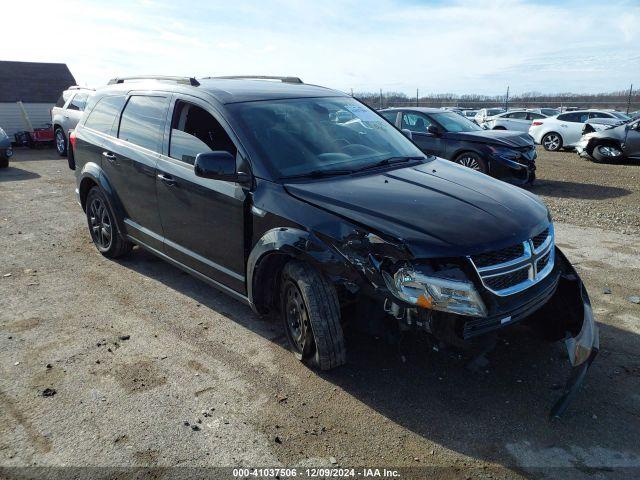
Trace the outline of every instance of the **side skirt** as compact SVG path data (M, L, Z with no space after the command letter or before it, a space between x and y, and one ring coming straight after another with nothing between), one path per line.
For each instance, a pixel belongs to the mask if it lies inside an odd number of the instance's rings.
M150 246L130 235L127 235L128 239L153 254L167 262L179 268L193 276L201 280L219 290L231 296L235 299L252 308L249 298L214 280L184 264L175 260L164 253Z

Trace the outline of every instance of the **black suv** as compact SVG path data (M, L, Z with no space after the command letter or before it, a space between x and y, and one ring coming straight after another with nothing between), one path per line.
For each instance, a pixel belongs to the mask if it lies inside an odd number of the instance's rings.
M516 185L530 185L535 181L536 161L537 155L534 142L529 133L503 130L487 130L457 113L432 108L416 107L381 109L380 114L405 133L424 153L441 157Z
M426 156L384 118L355 99L334 90L303 84L298 78L158 78L146 80L137 78L115 79L90 99L85 112L70 139L76 167L77 199L85 211L91 236L98 250L107 257L120 257L137 244L249 305L260 314L273 313L281 318L291 346L297 357L324 370L342 365L346 360L343 326L378 334L418 332L456 347L486 350L499 330L525 320L553 340L565 339L574 372L553 414L562 412L598 351L598 334L584 286L572 266L554 243L554 229L548 210L534 195L453 163Z

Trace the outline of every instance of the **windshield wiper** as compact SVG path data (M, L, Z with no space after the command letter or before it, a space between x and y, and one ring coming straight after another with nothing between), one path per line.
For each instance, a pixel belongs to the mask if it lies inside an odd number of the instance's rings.
M377 162L372 164L367 165L356 170L357 171L363 171L377 168L389 165L408 162L412 160L422 160L426 157L422 156L401 156L399 157L391 157Z
M333 170L315 170L305 173L285 176L281 176L280 179L285 179L308 178L320 178L333 176L340 175L347 175L353 173L353 170L343 169L335 169Z

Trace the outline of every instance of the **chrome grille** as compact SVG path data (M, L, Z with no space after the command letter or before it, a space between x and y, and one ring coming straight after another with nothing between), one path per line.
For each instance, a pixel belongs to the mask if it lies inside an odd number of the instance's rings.
M511 295L524 290L537 283L548 275L553 268L554 260L554 235L553 226L551 225L542 232L527 241L496 251L470 256L469 258L477 272L484 286L496 295L503 296Z

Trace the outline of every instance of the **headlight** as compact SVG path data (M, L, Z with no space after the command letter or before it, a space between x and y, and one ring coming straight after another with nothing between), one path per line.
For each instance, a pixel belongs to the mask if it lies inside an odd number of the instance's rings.
M417 272L410 266L400 267L393 275L383 270L383 276L388 289L398 298L406 302L420 307L469 316L483 317L487 315L487 310L480 296L471 282L455 280L427 275Z

